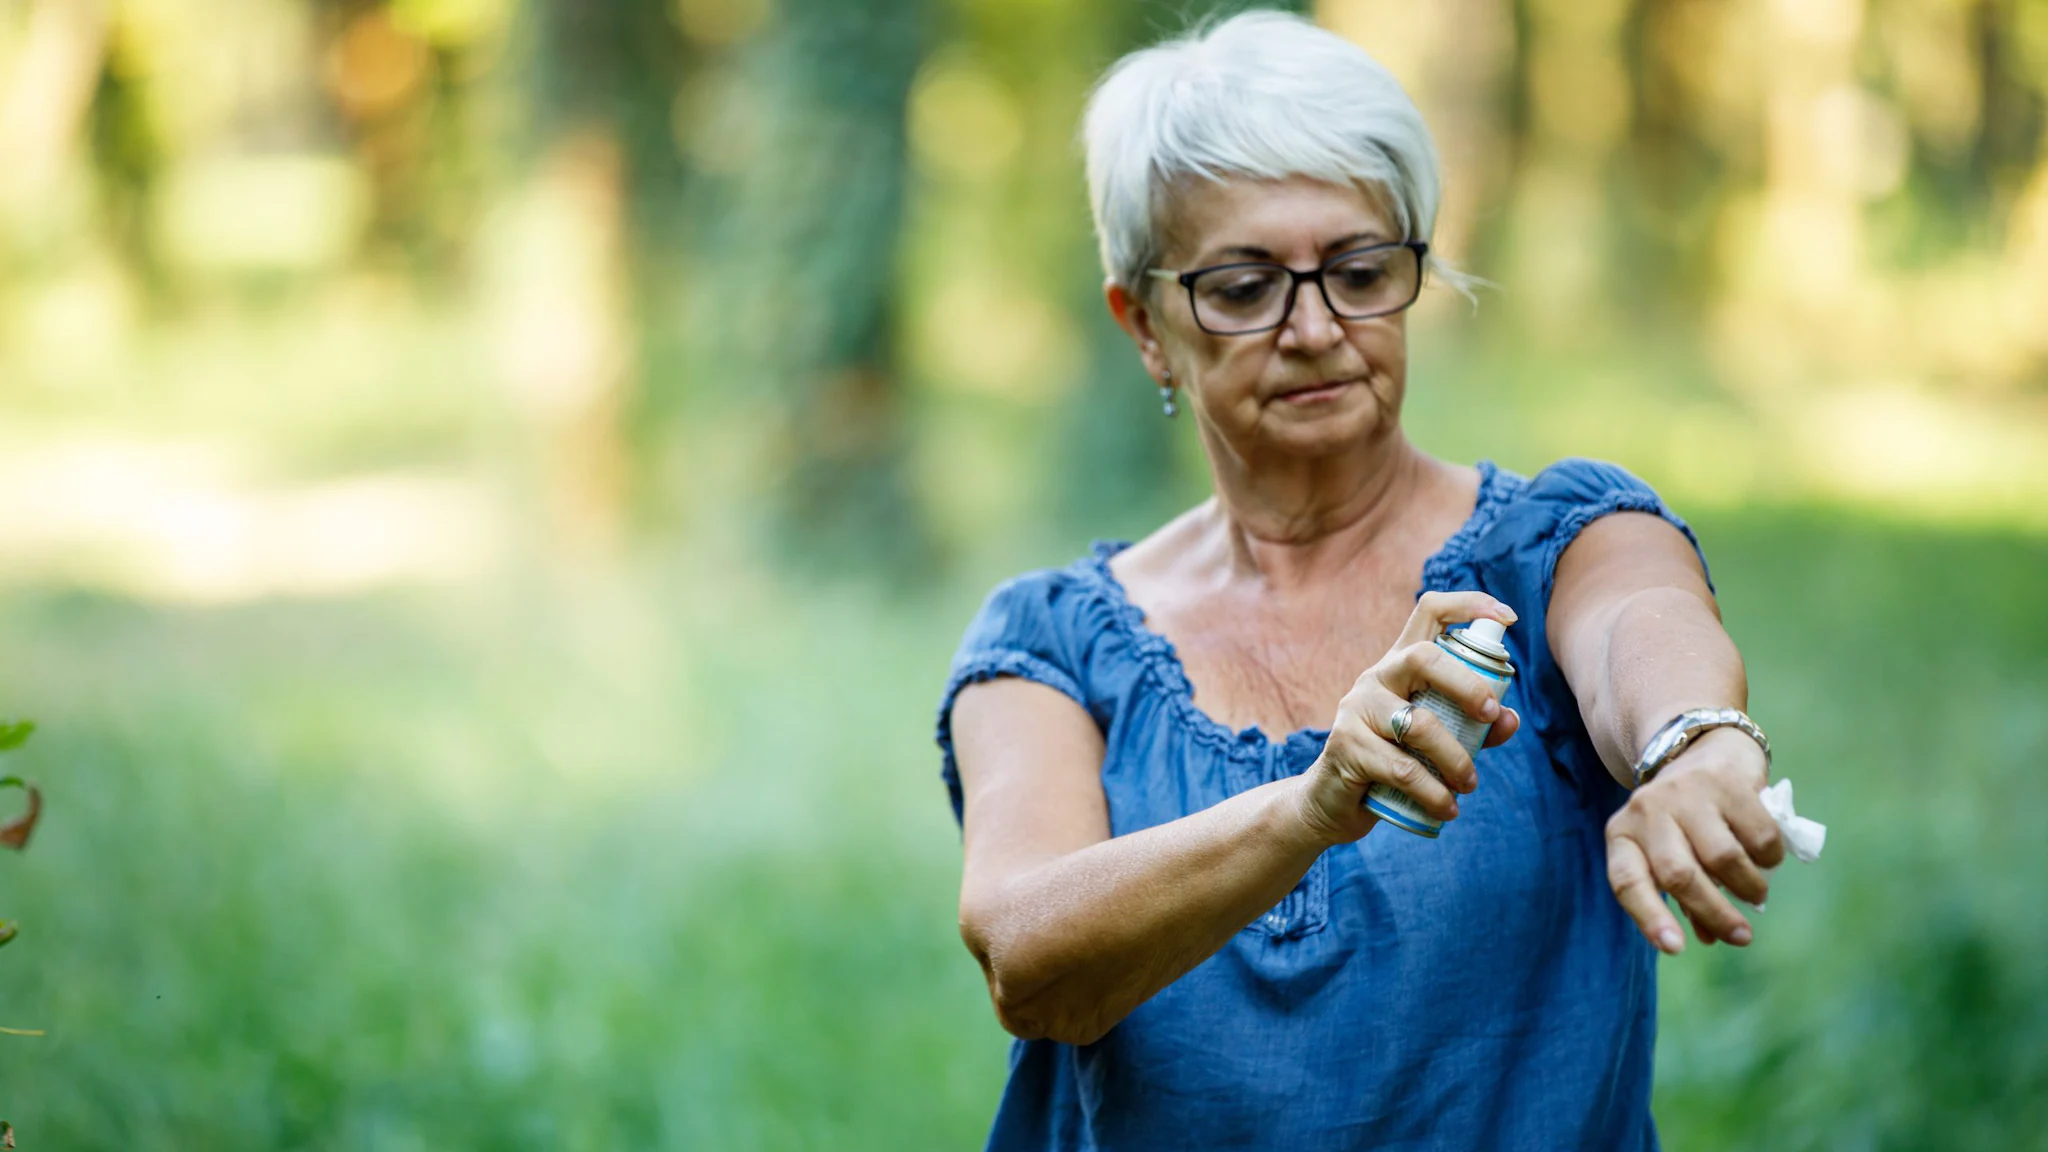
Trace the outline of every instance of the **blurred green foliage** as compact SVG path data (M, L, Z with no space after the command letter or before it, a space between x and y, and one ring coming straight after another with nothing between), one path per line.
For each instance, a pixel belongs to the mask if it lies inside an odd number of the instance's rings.
M1003 1077L1006 1045L953 928L957 846L927 729L943 663L984 585L962 580L927 603L781 581L751 584L673 557L579 595L448 601L427 595L189 612L78 594L10 595L0 609L15 658L0 668L0 693L47 719L27 758L57 796L42 836L0 889L36 933L0 966L0 1019L49 1031L44 1039L0 1037L0 1092L26 1148L954 1148L978 1144ZM1824 861L1781 869L1751 950L1699 949L1663 962L1657 1117L1673 1150L2041 1148L2048 1094L2048 922L2038 912L2048 728L2048 610L2035 593L2048 551L2040 540L1898 529L1829 515L1707 516L1698 524L1799 806L1831 825ZM1051 563L1080 545L1068 537L1033 557Z
M1151 528L1205 488L1188 421L1169 422L1102 303L1073 133L1090 83L1120 53L1239 0L23 0L0 8L0 670L0 706L47 723L17 761L47 792L38 845L0 874L0 905L33 929L0 962L0 1023L48 1033L0 1037L0 1106L29 1148L954 1148L979 1143L1005 1070L1005 1043L953 927L958 850L930 747L930 709L958 631L995 579ZM1611 457L1652 479L1701 529L1780 764L1833 837L1822 865L1784 869L1752 950L1696 949L1664 965L1657 1114L1672 1149L2048 1148L2042 758L2048 751L2048 466L2048 5L2008 0L1326 0L1297 6L1373 50L1410 86L1440 139L1449 183L1439 247L1496 284L1476 310L1436 291L1414 312L1407 431L1437 454L1533 469L1564 453Z

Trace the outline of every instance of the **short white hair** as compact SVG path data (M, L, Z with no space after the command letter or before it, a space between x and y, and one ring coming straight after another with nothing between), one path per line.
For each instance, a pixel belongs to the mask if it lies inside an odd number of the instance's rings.
M1439 164L1432 138L1416 106L1390 72L1355 44L1292 13L1254 10L1126 55L1107 72L1090 97L1082 128L1091 205L1105 274L1141 296L1160 255L1160 223L1175 185L1190 178L1312 179L1366 187L1380 193L1403 239L1428 242L1434 229L1440 200ZM1467 279L1431 257L1432 271L1463 291Z

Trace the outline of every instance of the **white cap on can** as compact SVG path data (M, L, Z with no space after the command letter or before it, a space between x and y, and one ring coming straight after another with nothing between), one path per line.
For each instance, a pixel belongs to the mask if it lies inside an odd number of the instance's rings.
M1497 619L1482 618L1473 621L1464 632L1463 638L1478 648L1487 649L1504 649L1504 633L1507 625Z

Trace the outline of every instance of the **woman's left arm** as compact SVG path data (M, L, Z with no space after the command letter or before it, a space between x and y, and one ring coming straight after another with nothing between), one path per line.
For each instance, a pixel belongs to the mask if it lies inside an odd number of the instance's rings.
M1692 546L1672 524L1647 513L1622 512L1596 519L1566 548L1558 563L1546 621L1550 648L1575 696L1595 748L1613 778L1629 788L1636 757L1659 727L1688 708L1746 707L1747 684L1741 656L1720 624L1719 611ZM1638 791L1607 823L1608 875L1617 897L1650 941L1668 954L1683 951L1683 936L1660 894L1675 896L1703 942L1750 943L1752 928L1716 885L1753 904L1764 903L1768 884L1762 870L1778 865L1784 855L1777 827L1758 797L1767 780L1766 756L1750 737L1730 728L1705 733Z

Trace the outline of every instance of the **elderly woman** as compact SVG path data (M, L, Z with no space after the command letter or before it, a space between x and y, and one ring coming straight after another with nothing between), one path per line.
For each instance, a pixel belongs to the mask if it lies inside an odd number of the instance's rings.
M1407 381L1404 313L1435 264L1428 248L1440 190L1432 143L1415 107L1388 73L1353 45L1294 17L1261 12L1129 56L1103 79L1086 116L1088 172L1111 309L1159 390L1166 414L1189 412L1210 465L1214 496L1138 542L1004 583L966 632L940 710L938 736L965 844L959 928L984 971L999 1021L1018 1037L990 1148L1654 1148L1650 1106L1656 954L1685 947L1668 892L1704 942L1749 943L1752 927L1721 889L1756 905L1783 850L1759 795L1769 764L1762 737L1743 715L1746 681L1689 531L1642 482L1610 464L1567 460L1530 477L1438 461L1407 440L1399 421ZM1502 623L1515 676L1505 691L1433 641L1481 618ZM1407 704L1431 688L1491 730L1485 751L1470 757L1438 716ZM1388 823L1363 805L1374 783L1396 786L1444 830L1428 839L1429 819Z

